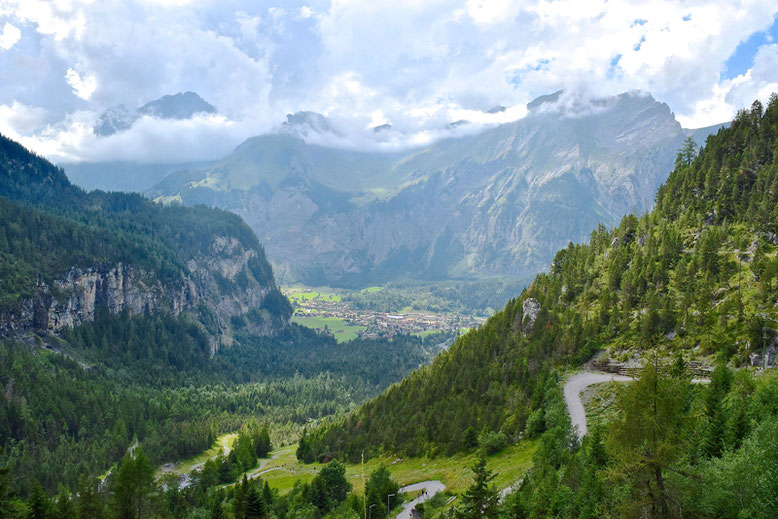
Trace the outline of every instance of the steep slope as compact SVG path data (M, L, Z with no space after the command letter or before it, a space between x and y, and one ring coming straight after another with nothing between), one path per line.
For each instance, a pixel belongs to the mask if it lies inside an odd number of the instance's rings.
M464 336L430 366L416 372L339 423L315 429L304 441L300 456L309 461L333 453L355 459L362 452L388 451L414 455L456 452L479 443L498 445L545 429L544 400L557 381L547 375L553 365L577 365L605 347L614 355L629 357L647 349L682 350L688 358L718 357L740 364L774 363L778 317L778 295L775 290L778 267L778 100L774 94L766 111L757 101L749 111L741 111L730 127L709 138L701 154L688 147L676 157L675 169L656 195L656 209L642 217L626 216L613 231L600 224L591 234L588 245L570 245L557 253L548 274L538 274L531 286L479 329Z
M437 279L503 275L527 277L547 266L555 251L571 240L582 241L599 221L608 223L637 208L643 208L672 166L676 150L690 132L682 129L667 106L642 93L632 93L570 106L563 95L547 96L530 104L528 117L472 135L440 141L424 149L397 154L348 152L307 144L295 132L252 138L214 167L176 173L148 193L157 200L204 203L237 212L258 233L282 276L315 284L361 285L403 277ZM322 127L327 122L309 115L291 118L288 126Z
M70 184L62 171L43 159L33 155L16 143L0 136L0 210L2 217L0 231L0 264L2 296L0 331L7 333L28 331L57 332L93 319L98 308L105 305L110 314L156 312L172 313L191 312L210 315L212 346L231 341L230 320L254 309L265 309L262 319L254 321L254 332L269 334L286 323L290 314L289 304L276 288L271 268L255 235L237 216L223 211L203 208L165 208L136 195L96 192L87 193Z

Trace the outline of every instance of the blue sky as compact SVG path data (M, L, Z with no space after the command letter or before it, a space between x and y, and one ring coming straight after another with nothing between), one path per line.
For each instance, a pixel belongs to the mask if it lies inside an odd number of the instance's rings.
M726 62L721 76L726 79L731 79L746 73L754 65L754 58L757 52L762 47L774 43L778 43L778 18L776 18L768 29L764 31L759 31L752 34L744 41L740 43Z
M474 123L470 128L519 119L531 99L563 88L585 99L639 89L668 104L684 127L700 127L729 120L737 110L778 90L778 4L773 0L369 0L0 0L0 131L57 161L138 159L172 161L221 157L249 136L272 131L291 111L308 110L324 113L340 128L344 146L391 148L423 144L447 135L447 124L464 118ZM129 131L106 138L96 138L91 129L106 108L120 104L133 108L166 94L194 90L219 110L219 114L185 121L139 120ZM390 122L392 132L371 133L368 128ZM496 105L508 107L503 113L483 113Z

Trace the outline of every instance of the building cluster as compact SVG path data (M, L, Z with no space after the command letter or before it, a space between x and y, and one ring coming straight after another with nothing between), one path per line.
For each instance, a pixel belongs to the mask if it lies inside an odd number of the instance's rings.
M432 314L416 312L396 313L388 313L365 310L355 310L346 303L325 298L314 297L294 299L295 315L314 317L329 317L342 319L346 324L364 327L358 334L363 338L391 337L397 335L417 334L436 330L453 333L462 330L476 327L484 323L486 319L452 314Z

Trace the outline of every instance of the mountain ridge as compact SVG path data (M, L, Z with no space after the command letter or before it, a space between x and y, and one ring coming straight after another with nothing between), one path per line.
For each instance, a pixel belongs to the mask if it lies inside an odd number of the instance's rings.
M18 144L0 135L0 210L3 214L2 250L3 292L0 330L10 335L32 330L44 333L55 333L93 319L103 305L111 314L155 312L209 314L212 349L231 342L230 318L242 316L252 309L266 308L265 318L254 322L255 333L270 334L287 322L291 313L288 303L280 294L262 247L251 230L235 214L204 208L163 208L135 194L86 192L70 184L63 172L44 159L35 156Z
M690 359L739 366L774 365L778 339L778 301L773 287L778 275L778 153L778 96L773 95L766 111L758 101L748 111L742 110L730 127L710 136L701 154L690 148L677 155L674 169L655 197L657 207L641 216L626 215L613 230L601 224L592 230L588 244L570 244L557 252L548 273L539 273L530 285L483 326L463 336L429 366L423 367L341 421L311 429L297 457L307 462L335 455L354 461L362 454L391 453L416 457L455 453L487 445L504 445L543 433L547 423L560 423L560 409L554 400L559 381L555 369L576 367L601 351L600 362L615 357L641 363L647 353L681 356L682 364Z
M103 112L93 128L93 133L99 137L107 137L128 130L139 119L144 116L165 119L183 120L188 119L199 113L212 114L217 112L216 108L204 100L196 92L188 91L170 95L165 95L158 99L150 101L133 110L129 109L123 104L110 107Z
M398 276L422 279L442 279L504 275L525 277L546 267L554 251L571 240L580 242L598 222L609 222L645 204L669 170L685 136L703 137L718 127L695 131L683 130L667 106L642 93L628 93L587 104L573 97L570 115L564 111L562 91L536 100L527 117L468 136L444 139L427 147L386 155L333 149L275 136L254 137L241 144L231 156L211 167L167 178L147 193L156 200L213 205L238 212L262 237L281 277L314 285L335 283L350 287L384 282ZM314 192L319 185L326 185L330 191ZM273 156L272 168L263 165Z

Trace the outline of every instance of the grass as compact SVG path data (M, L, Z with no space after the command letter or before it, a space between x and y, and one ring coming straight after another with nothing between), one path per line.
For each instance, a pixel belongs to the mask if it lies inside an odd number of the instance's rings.
M338 302L342 300L339 294L326 287L314 288L296 287L290 287L283 290L284 294L289 298L295 301L304 302L306 301L317 300L329 302Z
M295 316L291 317L293 322L303 326L315 329L324 329L325 325L331 331L338 342L345 342L357 338L357 332L365 330L364 326L346 324L343 319L334 317Z
M237 437L237 433L228 433L218 437L211 448L191 458L187 459L175 464L175 467L170 471L179 474L187 473L192 471L193 467L204 463L208 460L218 455L221 450L228 452L233 442Z
M603 382L588 386L582 393L582 399L587 417L587 422L589 429L601 425L605 425L614 421L616 417L616 408L615 401L617 388L620 383L614 382Z
M477 458L476 454L458 454L452 457L424 458L407 458L381 457L368 460L364 465L365 478L382 463L388 467L393 476L401 485L405 485L430 480L441 480L449 492L463 493L472 482L470 467L474 464ZM283 495L293 488L295 481L310 482L324 465L318 463L306 464L298 463L295 455L296 444L273 452L273 458L263 467L261 477ZM497 474L493 484L499 489L506 488L520 479L531 466L532 458L538 446L537 441L524 441L487 458L488 468ZM362 468L361 464L346 464L346 473L355 493L363 492Z

